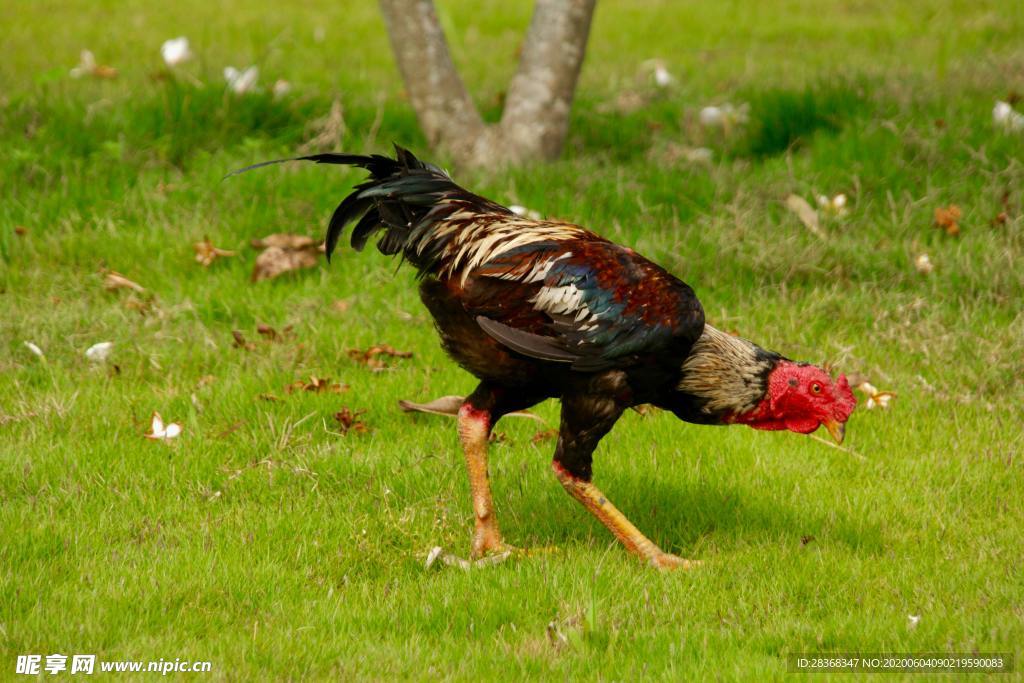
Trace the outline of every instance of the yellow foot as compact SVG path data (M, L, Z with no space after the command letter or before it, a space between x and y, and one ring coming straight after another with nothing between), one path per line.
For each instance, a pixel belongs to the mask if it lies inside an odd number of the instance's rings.
M649 561L652 565L662 570L669 570L682 569L686 570L696 568L703 563L699 561L685 559L669 553L663 553L653 556Z
M474 559L482 558L511 551L513 548L504 543L496 525L492 523L490 524L482 524L478 522L473 538L470 556Z

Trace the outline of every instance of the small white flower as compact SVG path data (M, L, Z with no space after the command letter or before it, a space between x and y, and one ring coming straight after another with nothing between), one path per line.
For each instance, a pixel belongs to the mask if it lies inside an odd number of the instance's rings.
M656 58L644 61L640 66L641 73L645 74L649 73L655 85L661 88L666 88L672 85L675 81L675 77L670 73L662 59Z
M872 409L876 406L883 409L887 409L892 396L887 393L883 393L869 397L866 405L868 409Z
M676 80L664 65L659 64L655 67L654 76L655 83L662 88L668 87Z
M817 195L817 203L820 209L824 212L838 218L845 216L848 212L846 206L847 202L847 198L845 194L840 193L831 198L826 195Z
M722 110L716 106L707 106L700 111L699 118L701 124L706 127L720 127L724 119Z
M257 66L251 66L241 71L232 66L228 66L223 71L224 77L227 82L229 88L236 94L244 94L254 89L259 75L259 70Z
M164 61L169 67L173 67L185 62L192 58L188 39L184 35L179 37L165 41L161 46L160 50Z
M887 409L890 401L896 395L892 392L881 392L871 384L865 381L858 386L858 389L868 395L868 397L865 405L866 409L871 410L877 407L883 409Z
M92 362L97 363L105 362L109 356L112 349L113 343L111 342L100 342L89 347L85 352L86 358Z
M921 615L908 615L908 628L912 629L916 628L921 619Z
M93 53L86 49L81 51L79 64L70 70L70 76L74 78L79 78L87 76L104 79L111 79L116 77L118 73L116 69L110 66L98 64Z
M919 273L927 275L931 273L934 269L934 267L927 253L922 253L915 258L914 263L916 269Z
M292 85L287 81L279 78L274 84L272 88L272 93L275 98L280 98L288 94L292 89Z
M992 111L993 121L998 124L1005 124L1010 119L1013 112L1013 107L1009 103L1002 101L997 101Z
M152 415L151 428L149 433L145 434L146 438L154 440L170 440L178 437L182 432L182 427L180 423L172 422L165 425L162 418L159 413L154 411Z
M709 106L702 109L699 115L700 124L710 128L719 127L728 130L734 127L747 123L749 119L749 104L745 103L738 106L727 103L720 106Z
M543 219L542 215L536 211L520 205L512 205L508 207L515 215L538 221Z
M42 350L39 346L32 342L28 341L24 341L23 344L29 351L35 355L40 358L45 358L44 354Z
M1024 130L1024 115L1014 110L1011 104L1003 101L997 101L992 112L993 122L999 127L1008 132L1016 132Z
M80 61L78 65L70 70L70 75L74 78L80 78L84 76L92 75L96 70L97 64L93 54L90 50L86 49L81 51L80 56Z

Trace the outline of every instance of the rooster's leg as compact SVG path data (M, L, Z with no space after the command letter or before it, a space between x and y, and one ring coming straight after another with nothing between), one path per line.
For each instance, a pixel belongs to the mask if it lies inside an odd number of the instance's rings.
M476 407L468 400L461 407L458 413L458 430L468 469L473 507L475 515L475 530L472 546L472 555L479 558L490 551L499 553L503 548L502 538L494 514L494 510L488 475L487 458L488 441L491 427L491 414L488 410Z
M562 403L562 424L558 444L552 465L557 478L569 494L581 503L631 552L650 564L660 568L689 568L697 563L666 553L631 523L591 481L592 454L601 438L607 433L621 414L623 409L610 400L593 397L577 398L564 397Z
M511 394L482 383L463 403L458 412L458 430L468 469L475 520L475 529L472 547L472 556L480 557L490 552L502 552L509 549L503 542L495 516L492 496L489 481L487 459L488 443L491 429L501 416L534 404L539 400Z

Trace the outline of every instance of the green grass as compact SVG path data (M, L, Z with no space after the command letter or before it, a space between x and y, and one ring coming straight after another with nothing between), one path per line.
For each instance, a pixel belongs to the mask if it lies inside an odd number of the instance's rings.
M994 130L989 113L995 100L1024 92L1023 7L1017 2L947 2L601 3L565 154L557 163L512 171L456 171L459 180L485 195L577 221L656 259L695 287L712 321L796 358L833 363L899 394L889 411L856 411L844 452L796 435L688 426L665 414L627 414L597 452L596 481L637 524L667 549L705 561L698 571L662 575L640 565L562 491L548 468L553 442L532 443L536 424L508 419L490 460L499 519L510 542L559 550L472 573L423 570L423 559L434 544L465 554L471 526L468 487L451 420L401 415L395 401L470 392L475 382L443 357L411 273L369 251L288 278L252 284L250 239L274 232L317 234L357 174L319 167L279 167L220 182L226 170L294 152L337 98L344 106L348 150L384 151L393 139L428 154L402 92L374 3L136 3L16 3L0 30L6 52L0 70L0 480L0 673L13 676L16 654L95 653L102 659L204 659L218 679L547 677L581 679L783 678L790 651L1021 652L1024 633L1022 462L1024 239L1024 138ZM493 113L510 74L529 4L460 2L441 7L457 59L482 108ZM823 224L829 239L814 238L783 206L788 193L850 195L850 216ZM640 63L665 58L679 85L629 112L610 106L624 90L637 89ZM256 62L264 85L285 77L295 88L286 98L225 96L219 70ZM702 105L750 102L751 124L727 137L710 135L695 123ZM377 374L352 361L346 351L382 342L416 354ZM159 63L159 42L184 32L198 58L169 79ZM121 71L114 81L72 80L65 75L84 46ZM153 409L184 424L184 436L168 446L141 438ZM284 393L285 386L312 373L348 383L344 394ZM190 244L205 237L240 254L205 269L194 262ZM960 205L962 237L952 239L931 225L935 207ZM144 296L103 291L103 268L115 269L147 287ZM369 433L339 434L332 415L343 406L364 410ZM711 166L689 165L669 154L673 146L713 146ZM91 368L83 349L106 339L115 343L110 365ZM280 343L258 338L260 322L294 331ZM912 259L926 251L936 266L930 277L915 272ZM232 347L232 329L258 341L252 351ZM549 401L538 412L553 426L558 406ZM24 340L43 347L45 362L26 351Z

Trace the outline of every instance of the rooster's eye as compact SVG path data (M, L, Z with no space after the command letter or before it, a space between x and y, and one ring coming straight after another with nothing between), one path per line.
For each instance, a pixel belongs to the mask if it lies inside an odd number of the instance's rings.
M811 385L811 389L813 393L818 394L821 392L821 387L818 383L814 383Z

